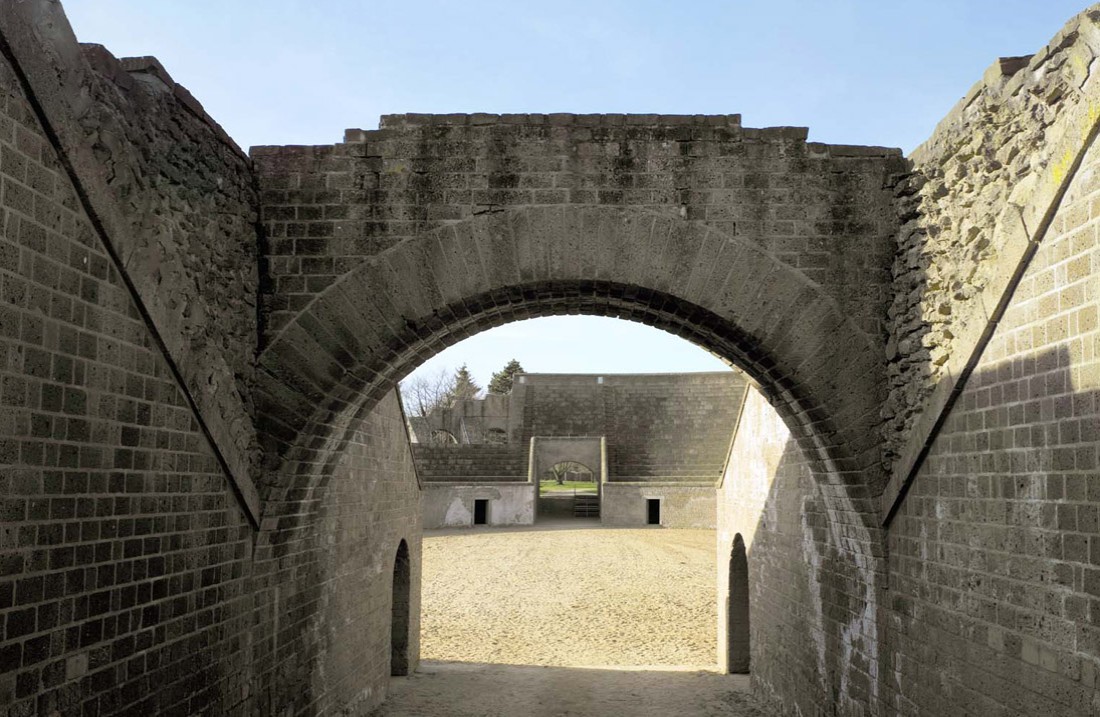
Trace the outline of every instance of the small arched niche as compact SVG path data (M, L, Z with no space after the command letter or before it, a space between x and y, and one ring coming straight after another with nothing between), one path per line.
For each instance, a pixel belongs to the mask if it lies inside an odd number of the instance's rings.
M405 540L401 540L396 553L393 570L391 616L391 676L406 676L409 671L409 645L411 577L409 551Z
M746 547L742 537L739 533L735 535L729 560L729 588L727 608L728 612L728 668L730 673L739 674L749 674L750 660L750 623L749 600L749 579Z

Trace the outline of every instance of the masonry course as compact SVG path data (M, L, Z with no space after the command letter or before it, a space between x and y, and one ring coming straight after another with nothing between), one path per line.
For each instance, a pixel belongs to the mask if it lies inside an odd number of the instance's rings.
M531 504L520 511L526 521L535 520L546 505L538 484L554 464L571 460L587 467L599 492L600 517L606 524L636 526L646 525L646 500L662 500L662 525L670 527L715 527L714 487L721 475L748 382L737 371L679 374L517 374L510 394L456 402L454 406L440 407L410 423L418 441L412 448L419 475L429 487L425 529L472 524L475 500L489 500L489 524L516 523L516 501ZM472 426L495 425L505 443L489 442L485 432L467 429ZM525 484L491 492L475 488L502 483ZM431 442L441 431L450 439L441 443Z
M331 146L254 148L246 158L159 63L77 44L57 2L0 3L0 660L0 708L7 714L332 714L366 712L385 700L390 670L393 563L404 540L411 565L409 651L415 667L422 494L394 384L425 359L471 334L521 318L574 313L616 316L671 331L734 363L754 382L718 493L718 576L725 576L736 535L747 547L752 689L781 712L854 714L1100 714L1098 610L1096 271L1097 7L1088 8L1033 57L1001 59L912 158L888 149L809 143L801 128L746 129L737 115L394 115Z

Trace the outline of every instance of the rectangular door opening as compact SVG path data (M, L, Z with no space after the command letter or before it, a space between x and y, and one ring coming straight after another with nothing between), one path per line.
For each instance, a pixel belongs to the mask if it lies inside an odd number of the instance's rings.
M660 499L647 499L647 525L660 525Z
M489 500L487 499L474 499L474 525L487 525L487 520L488 506Z

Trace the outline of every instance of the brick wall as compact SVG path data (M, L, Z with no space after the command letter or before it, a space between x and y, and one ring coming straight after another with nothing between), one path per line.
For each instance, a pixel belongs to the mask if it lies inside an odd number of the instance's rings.
M268 502L260 532L249 518L260 505L239 492L252 463L247 384L256 332L254 311L234 292L250 293L254 251L248 165L163 75L137 80L111 58L92 50L97 69L90 69L53 2L0 5L0 29L5 40L56 42L34 62L56 62L56 79L87 78L84 93L115 92L110 101L98 98L81 126L58 95L39 105L61 135L45 132L6 53L0 61L0 630L0 713L8 717L53 714L279 714L298 705L319 713L348 705L373 706L383 698L388 677L390 582L398 541L407 540L412 564L410 651L415 665L418 634L419 494L400 410L394 394L350 424L344 452L293 515L303 531L282 530L278 501ZM79 157L93 117L114 161L91 167ZM126 193L149 214L111 204ZM34 23L34 33L11 35L21 21ZM108 181L90 170L115 172L116 181ZM119 240L112 258L103 237ZM123 257L129 274L121 274L113 258ZM63 164L51 140L68 150ZM101 210L93 223L84 207ZM141 62L138 75L156 65Z
M1100 8L1093 6L1072 19L1047 45L1031 56L998 59L912 155L914 173L897 185L899 230L893 270L894 285L889 317L887 353L890 390L883 407L885 458L896 473L886 499L897 498L961 377L972 369L974 354L1021 262L1045 230L1050 211L1071 177L1095 129L1100 83L1095 69L1100 35Z
M749 390L718 495L717 528L718 663L728 668L726 647L728 643L729 562L735 537L740 534L747 548L751 669L753 691L781 713L819 714L823 705L831 705L837 714L862 714L877 709L879 660L878 591L880 586L877 541L861 525L845 522L844 514L852 512L842 495L829 487L800 450L783 420L758 391Z
M246 695L241 674L229 666L248 661L247 634L251 628L250 563L253 536L251 527L187 401L90 222L6 61L0 61L0 462L0 704L7 715L225 712Z
M732 429L739 411L746 383L743 376L736 372L653 376L649 377L608 377L606 402L609 421L608 460L610 481L687 481L716 482L720 475L732 436Z
M202 430L209 435L219 460L225 463L254 520L258 516L259 498L250 482L258 453L251 400L257 333L256 315L258 198L249 161L183 86L178 85L153 57L117 59L99 45L78 45L59 3L35 1L0 5L0 26L6 53L13 59L72 175L86 211L108 239L107 247L120 265L134 267L124 278L140 298L139 307L198 412Z
M899 150L807 144L805 128L741 128L740 116L590 115L472 115L388 115L377 130L347 130L344 143L329 146L252 148L263 190L264 222L270 241L264 272L264 306L273 331L283 326L315 295L356 264L412 236L477 215L524 206L581 205L630 206L703 223L727 235L744 237L818 284L869 334L879 334L888 293L894 219L885 179L901 167Z
M738 372L680 374L610 374L606 375L528 374L513 387L512 410L522 410L522 440L534 436L607 436L609 480L634 481L717 481L727 453L732 430L746 382Z
M311 715L370 710L385 698L390 672L391 579L399 543L405 539L410 551L412 592L409 638L412 670L418 661L421 546L421 513L420 494L396 393L392 393L364 418L353 422L347 443L331 473L317 480L309 496L291 503L299 513L288 521L274 502L268 506L266 528L256 537L255 576L257 630L253 633L253 661L250 667L257 688L253 708L261 714L277 714L284 710Z
M447 482L526 481L528 472L528 448L524 446L454 445L438 446L414 444L412 450L421 479L425 482Z
M281 460L304 446L325 445L330 419L355 395L377 398L421 361L467 336L512 320L575 312L633 319L677 333L736 363L778 401L816 457L843 472L865 470L868 485L881 481L882 464L876 432L884 389L883 329L896 220L893 185L906 166L896 150L807 144L804 130L741 128L736 117L592 115L450 116L387 116L380 131L348 132L347 142L331 146L253 148L263 196L263 225L270 246L261 259L262 313L267 322L259 358L258 419L266 455Z
M890 708L902 712L966 712L976 714L1097 714L1100 710L1097 675L1100 671L1100 492L1097 484L1100 366L1096 276L1100 270L1097 230L1100 225L1100 150L1091 148L967 386L952 409L890 527L890 666L886 681Z

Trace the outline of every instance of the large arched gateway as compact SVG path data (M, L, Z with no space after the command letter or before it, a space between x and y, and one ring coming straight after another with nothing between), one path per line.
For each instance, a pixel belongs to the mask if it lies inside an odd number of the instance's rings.
M880 321L889 273L894 186L906 170L898 151L808 144L799 129L750 130L740 127L738 117L582 116L508 116L386 117L379 132L349 131L349 142L331 147L255 149L270 242L264 299L268 324L258 362L258 427L266 462L261 493L273 540L305 539L319 529L307 515L325 490L338 490L340 464L366 418L404 375L441 349L487 328L523 318L568 313L623 317L673 332L729 361L752 377L786 421L798 447L790 446L790 462L802 466L812 484L795 489L815 501L830 529L807 536L825 562L820 577L846 607L808 620L802 609L778 603L771 614L777 625L818 631L820 645L845 643L862 656L831 673L808 653L806 669L823 673L803 699L817 700L841 683L870 684L864 665L875 662L875 615L883 551L877 502L885 477L875 431L885 393L885 338Z
M1098 424L1100 361L1096 300L1100 107L1100 8L1085 10L1035 56L999 59L911 159L892 149L807 143L804 128L745 129L737 115L394 115L331 146L239 148L153 57L117 59L101 46L78 44L57 1L0 2L0 713L11 714L357 714L384 701L392 671L417 670L421 579L421 489L394 384L426 358L469 335L520 318L572 313L628 318L679 334L743 370L758 386L745 397L717 493L717 580L720 630L737 633L737 649L715 656L727 668L750 666L754 693L783 712L853 714L1092 714L1100 703Z

